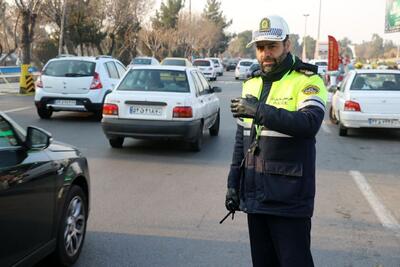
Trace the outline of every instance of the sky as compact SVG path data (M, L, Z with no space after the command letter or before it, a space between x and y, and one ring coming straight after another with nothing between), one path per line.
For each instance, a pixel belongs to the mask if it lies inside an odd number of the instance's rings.
M320 41L328 41L328 35L332 35L338 40L343 39L345 37L349 38L354 44L358 44L364 41L370 41L373 33L377 33L381 37L386 40L391 40L400 45L400 33L384 33L386 0L321 0ZM257 28L261 19L266 16L272 14L280 15L287 21L291 33L298 34L303 38L305 31L305 18L304 14L309 14L307 21L306 33L316 39L318 34L318 22L319 6L320 0L220 0L223 13L227 19L232 19L233 23L226 31L238 33L247 30L253 30ZM207 1L205 0L191 0L192 13L202 13ZM155 8L159 9L162 0L155 0ZM189 10L189 0L185 0L185 11Z

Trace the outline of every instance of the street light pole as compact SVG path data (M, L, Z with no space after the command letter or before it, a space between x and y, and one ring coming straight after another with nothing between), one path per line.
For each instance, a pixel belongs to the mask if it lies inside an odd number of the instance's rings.
M302 60L305 61L307 60L306 51L306 42L307 26L307 16L308 18L309 14L303 14L303 15L305 18L305 27L303 41L303 47L302 56Z
M314 56L315 59L319 59L320 55L319 54L319 49L320 33L320 29L321 13L321 8L322 0L319 0L319 10L318 27L317 35L316 46Z

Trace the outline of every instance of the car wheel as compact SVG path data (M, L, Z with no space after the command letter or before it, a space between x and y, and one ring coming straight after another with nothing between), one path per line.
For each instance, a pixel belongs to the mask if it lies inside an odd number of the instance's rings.
M346 128L343 124L339 122L339 136L347 136L348 132L348 128Z
M101 121L103 116L101 115L103 115L102 111L95 111L93 115L96 121Z
M198 130L197 135L194 141L190 142L190 147L192 151L199 152L201 150L203 141L203 125L201 124Z
M214 79L215 82L217 80L217 76L215 76Z
M110 147L117 148L122 148L124 140L124 137L115 137L117 138L113 138L109 139L109 144L112 146Z
M335 116L334 111L332 106L331 106L329 111L329 115L330 121L334 124L338 124L338 121Z
M53 111L49 109L43 108L37 108L37 112L40 118L45 119L49 119L52 115Z
M218 111L217 117L213 125L209 128L209 132L211 136L218 136L219 132L220 120L220 112Z
M55 259L58 264L64 266L69 266L75 263L79 256L83 245L86 231L87 217L87 198L80 186L72 185L65 202L63 209L63 213L61 221L61 225L59 228L57 236L57 244L55 253Z
M240 78L236 77L235 76L235 80L238 80Z

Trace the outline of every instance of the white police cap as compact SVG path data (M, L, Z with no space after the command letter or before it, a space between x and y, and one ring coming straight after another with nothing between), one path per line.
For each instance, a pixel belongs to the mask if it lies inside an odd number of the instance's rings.
M255 43L261 41L283 41L289 33L289 28L286 22L282 17L275 15L271 15L264 18L260 21L259 28L258 30L253 31L252 37L252 41L246 45L247 48L251 47Z

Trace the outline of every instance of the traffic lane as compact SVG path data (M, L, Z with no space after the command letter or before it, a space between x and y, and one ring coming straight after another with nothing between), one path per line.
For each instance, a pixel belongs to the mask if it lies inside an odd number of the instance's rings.
M380 182L398 190L400 187L398 162L392 160L393 154L399 153L396 147L397 139L390 133L383 133L379 135L369 134L367 138L354 135L350 138L338 136L336 126L329 123L326 118L324 123L328 129L321 128L317 138L317 184L316 205L313 230L313 247L325 251L316 255L318 261L336 263L331 266L370 266L374 265L395 266L400 262L398 252L400 237L396 236L397 232L383 226L381 220L373 210L363 191L358 187L355 180L350 171L358 171L364 175L371 188L380 198L384 206L391 212L399 210L400 197L393 194L385 188L380 191L378 186L372 178L375 173L379 177ZM392 196L387 199L381 197L388 195Z
M5 95L0 95L0 111L4 111L16 109L27 108L33 109L31 110L34 111L34 97L31 95L21 95L7 94L3 94Z

